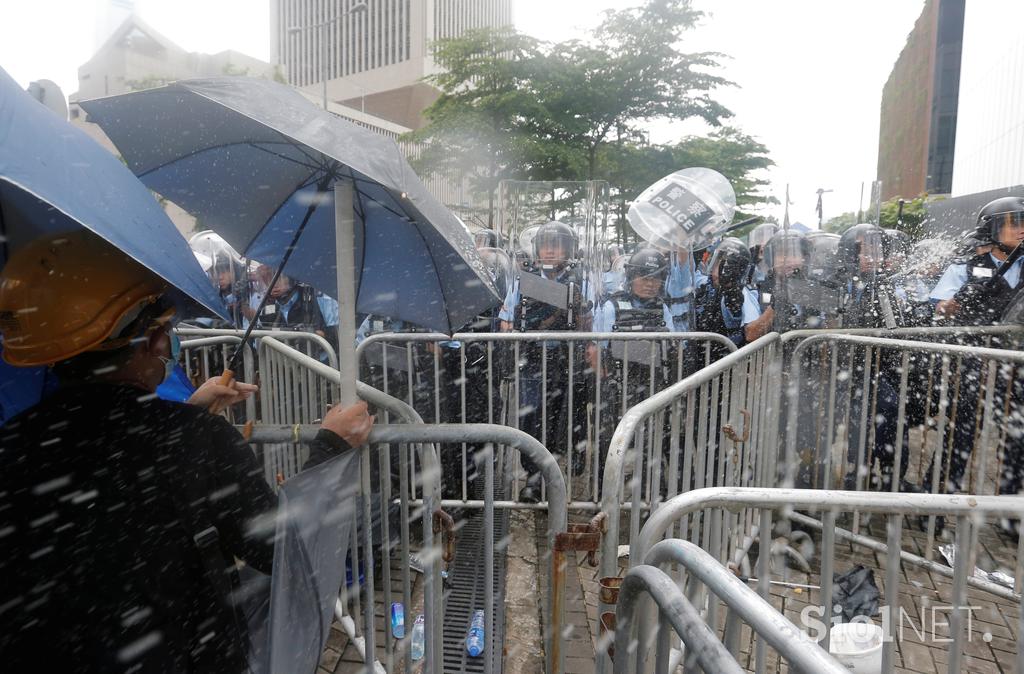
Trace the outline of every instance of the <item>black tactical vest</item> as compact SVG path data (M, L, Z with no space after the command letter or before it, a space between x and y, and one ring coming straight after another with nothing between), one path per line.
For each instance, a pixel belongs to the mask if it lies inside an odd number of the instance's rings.
M615 313L615 321L612 329L616 331L661 332L668 330L664 320L664 306L662 298L658 297L648 301L640 300L628 292L620 291L609 296L608 300L612 303Z
M295 287L286 297L268 302L260 319L261 326L265 329L276 329L300 331L316 331L327 332L327 326L321 311L314 292L311 288ZM289 300L297 293L298 297L295 303L286 314L285 307ZM274 307L271 313L267 313L267 307Z
M993 293L988 296L982 301L975 301L965 302L958 313L958 322L967 325L986 325L993 324L999 321L1006 309L1022 287L1021 280L1024 280L1024 274L1021 275L1016 286L1011 287L1004 276L995 281L996 287ZM967 283L988 283L996 274L998 267L991 255L987 253L970 258L966 263Z
M574 295L572 302L574 306L573 313L573 325L569 324L569 313L533 298L521 295L515 310L515 319L513 325L516 330L528 332L535 331L574 331L580 328L580 322L585 308L583 307L580 278L575 270L568 270L561 273L554 281L567 286L572 284Z

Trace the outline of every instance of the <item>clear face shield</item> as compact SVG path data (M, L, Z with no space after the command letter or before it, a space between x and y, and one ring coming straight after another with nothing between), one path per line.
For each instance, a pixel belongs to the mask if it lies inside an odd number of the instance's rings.
M774 239L765 246L764 253L764 261L768 269L778 277L787 278L799 272L803 272L806 266L807 260L805 254L807 245L800 237L784 237Z
M487 248L491 249L498 248L498 241L497 234L490 230L482 230L476 232L474 236L474 245L478 250Z
M811 239L811 250L808 262L808 276L813 279L824 280L832 276L836 270L836 265L839 237L821 236Z
M243 280L241 256L219 235L211 231L204 231L193 236L189 241L190 247L208 274L214 287L218 288L222 294L232 292Z
M525 254L527 259L532 259L534 251L534 239L541 225L533 225L522 230L517 237L518 246L518 250Z
M861 275L874 274L880 270L884 258L882 236L880 232L873 231L864 234L858 241L858 269Z
M997 242L1003 247L1011 250L1024 241L1024 212L1011 212L994 215L989 219L992 239Z
M535 253L535 261L540 268L546 271L553 271L563 268L575 255L575 240L571 234L561 231L541 230L533 240L533 246Z

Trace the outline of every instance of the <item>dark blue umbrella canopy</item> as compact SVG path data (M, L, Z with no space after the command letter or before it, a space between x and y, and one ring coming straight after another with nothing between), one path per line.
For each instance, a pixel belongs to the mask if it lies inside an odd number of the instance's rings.
M0 69L0 242L0 266L18 248L43 235L65 232L85 227L167 281L178 301L191 311L212 312L227 318L226 310L206 274L201 269L186 242L163 211L153 194L115 157L80 130L65 121L26 94L6 72Z
M99 124L123 154L131 170L149 187L184 208L250 258L278 266L298 229L306 222L284 273L308 283L331 296L337 295L333 183L340 179L351 179L355 185L357 311L390 316L449 334L500 300L469 236L453 214L431 196L391 140L321 110L289 86L254 78L218 78L182 81L161 88L82 102L91 122Z

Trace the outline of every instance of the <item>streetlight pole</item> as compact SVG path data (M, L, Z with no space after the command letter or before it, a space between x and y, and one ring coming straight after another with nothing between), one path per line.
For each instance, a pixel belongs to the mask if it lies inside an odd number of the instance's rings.
M288 28L288 34L294 34L306 30L316 28L320 29L321 43L321 52L320 75L322 86L322 105L324 110L327 110L328 105L327 88L328 72L327 61L328 56L327 43L327 28L331 25L351 14L367 10L368 6L364 0L337 16L319 23L305 26L293 26Z

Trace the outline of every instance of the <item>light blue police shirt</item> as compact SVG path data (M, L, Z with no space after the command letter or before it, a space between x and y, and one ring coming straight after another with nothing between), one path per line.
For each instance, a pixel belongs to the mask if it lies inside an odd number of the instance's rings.
M935 301L939 301L951 299L961 287L968 282L967 264L953 264L947 268L930 294L930 298ZM1016 261L1006 273L1003 278L1011 287L1015 287L1020 280L1021 268L1024 263L1024 257ZM990 254L991 259L996 263L997 270L1003 263ZM989 277L976 274L977 280L982 281Z

